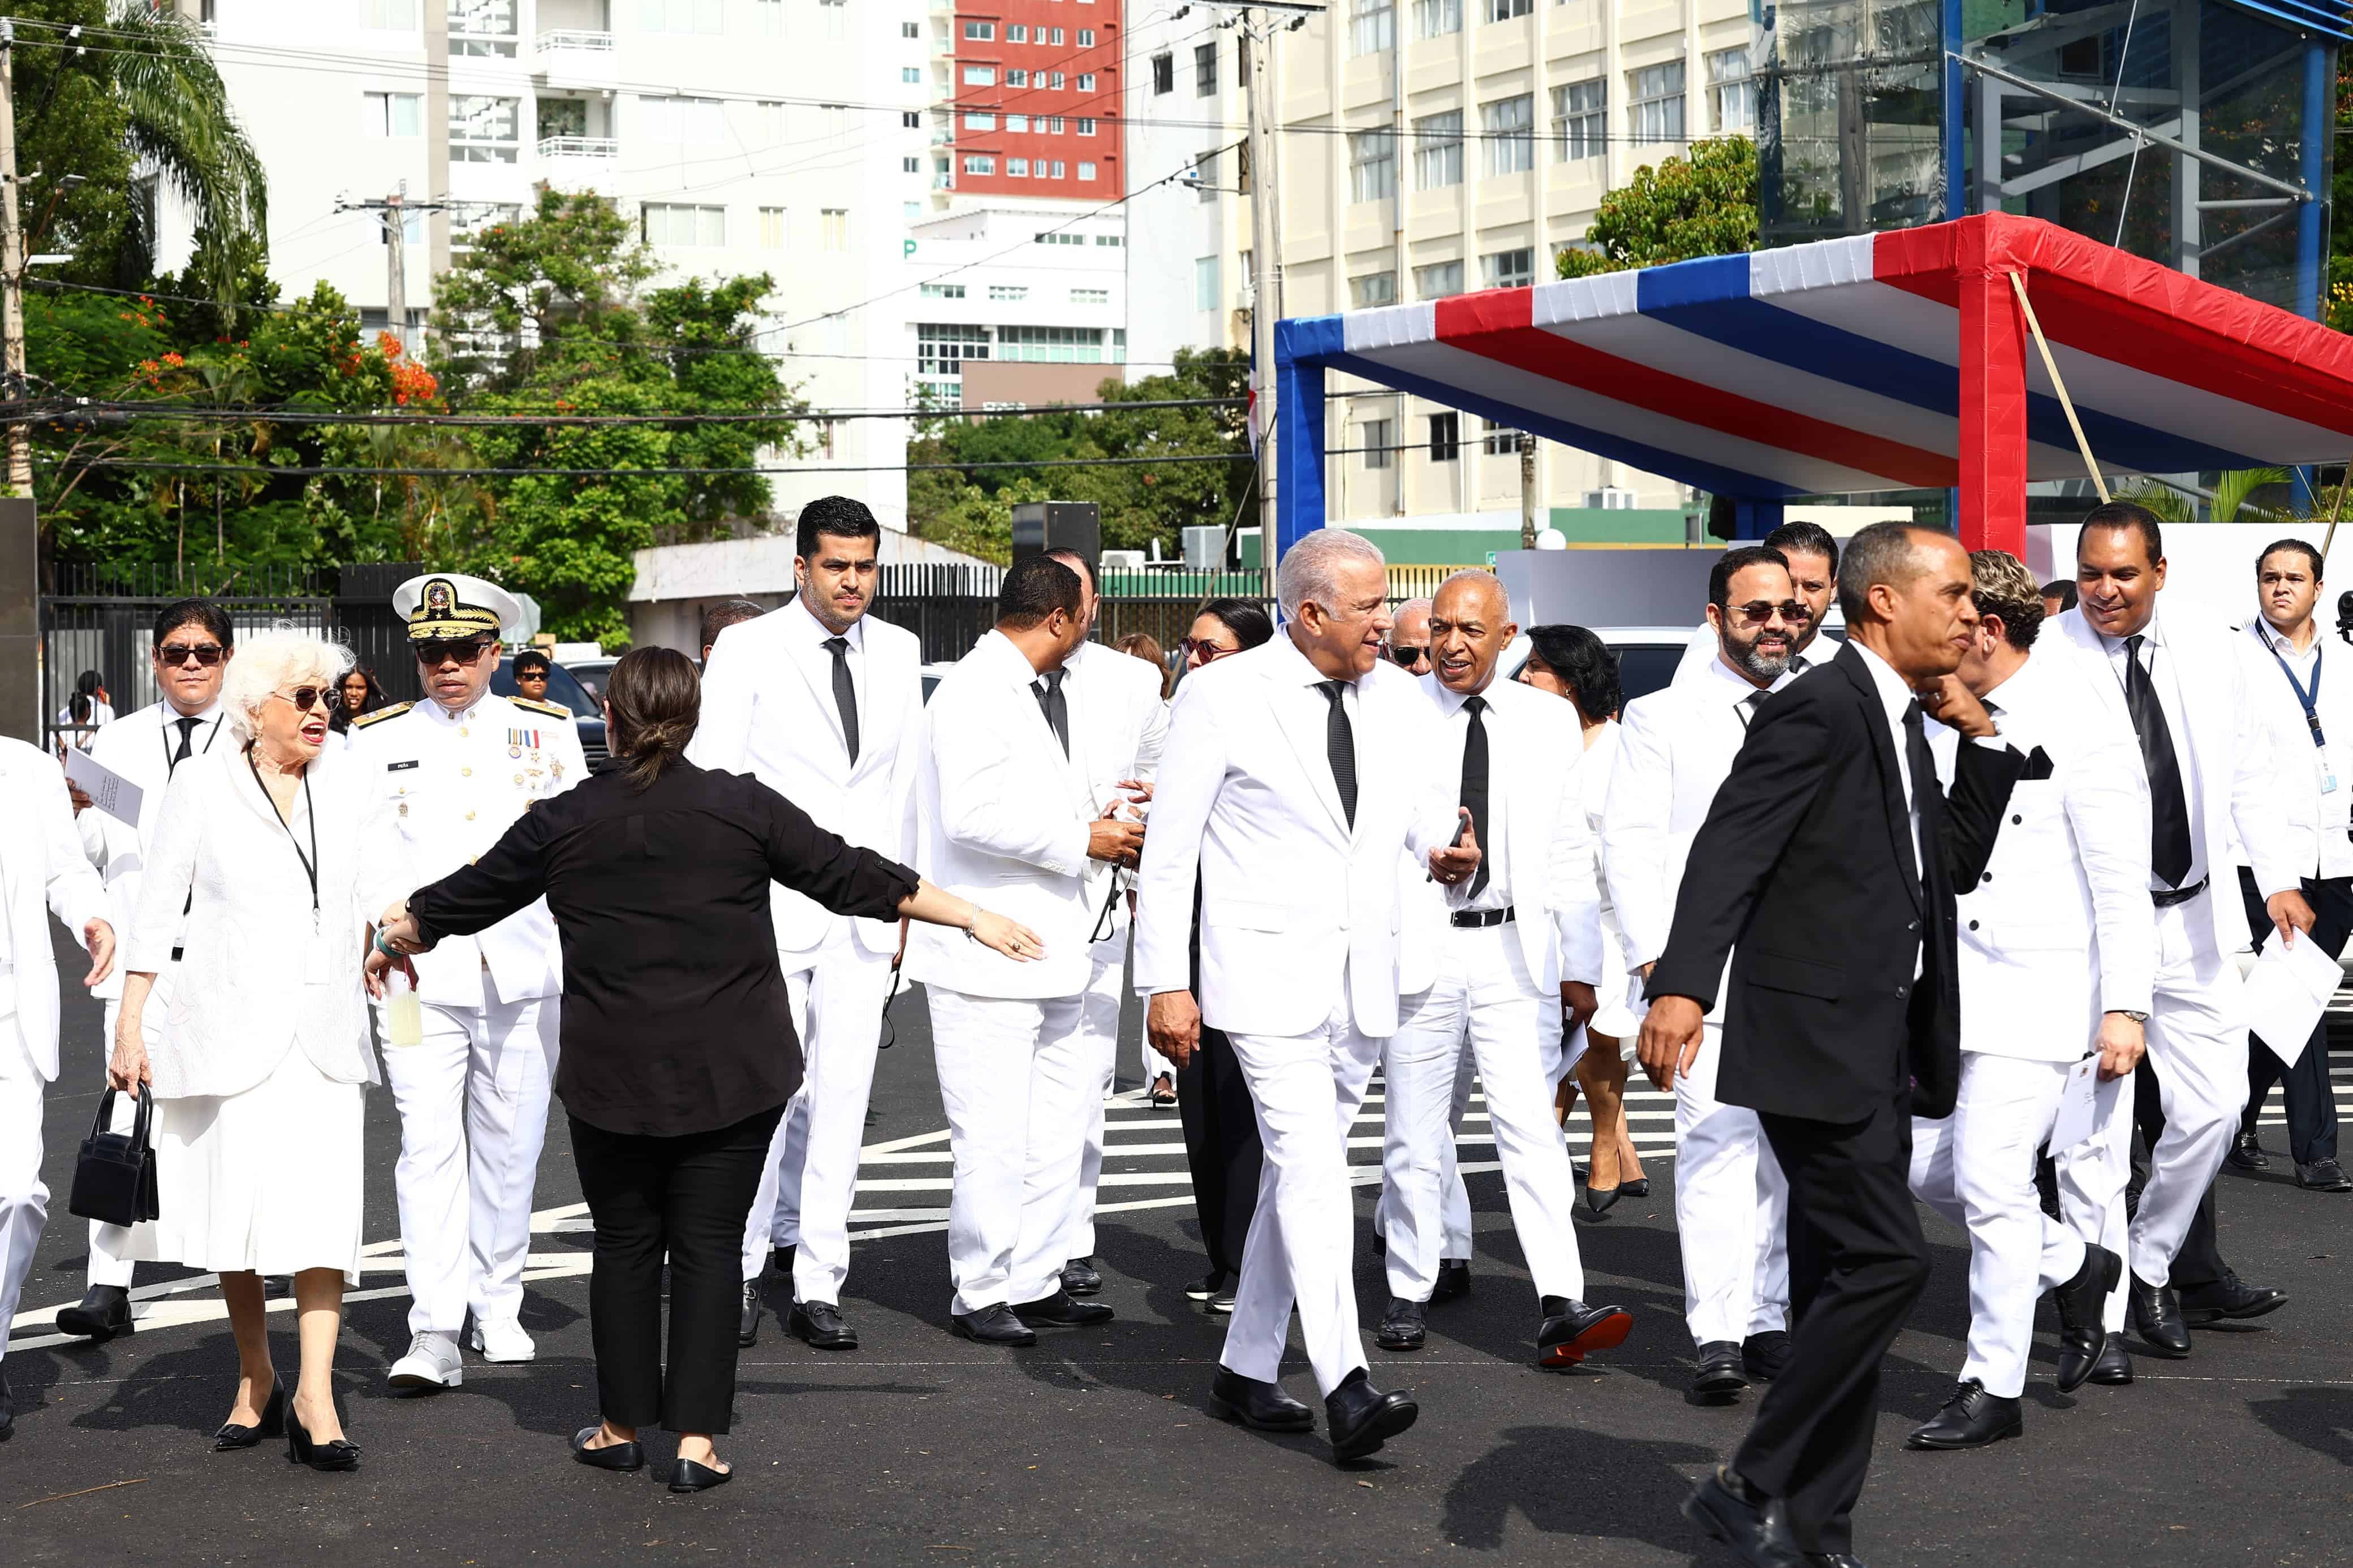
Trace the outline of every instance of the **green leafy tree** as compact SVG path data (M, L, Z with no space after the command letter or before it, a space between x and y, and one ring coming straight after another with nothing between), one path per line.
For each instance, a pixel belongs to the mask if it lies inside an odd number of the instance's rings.
M1558 277L1572 278L1751 250L1757 237L1757 164L1755 144L1746 137L1735 136L1694 142L1688 158L1674 156L1636 171L1632 180L1603 195L1583 247L1564 247L1556 258Z

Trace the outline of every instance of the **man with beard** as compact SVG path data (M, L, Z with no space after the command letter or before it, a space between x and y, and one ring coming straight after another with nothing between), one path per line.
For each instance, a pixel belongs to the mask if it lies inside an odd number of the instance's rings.
M1688 852L1761 704L1793 678L1788 666L1797 642L1811 622L1778 550L1747 545L1727 550L1711 573L1707 621L1716 638L1716 656L1698 675L1628 704L1600 830L1608 889L1620 921L1626 959L1638 988L1665 948ZM1676 1209L1685 1281L1686 1319L1699 1354L1692 1391L1705 1399L1730 1399L1755 1379L1777 1377L1788 1352L1787 1187L1753 1110L1716 1099L1721 1019L1720 1008L1707 1014L1705 1041L1695 1068L1676 1079Z
M1837 643L1820 641L1820 634L1835 592L1840 551L1836 540L1821 525L1803 521L1782 524L1759 542L1763 548L1779 552L1787 564L1796 592L1795 598L1807 613L1806 624L1795 629L1788 672L1793 676L1835 657ZM1673 678L1678 684L1703 678L1718 655L1717 634L1713 625L1704 623L1694 630Z

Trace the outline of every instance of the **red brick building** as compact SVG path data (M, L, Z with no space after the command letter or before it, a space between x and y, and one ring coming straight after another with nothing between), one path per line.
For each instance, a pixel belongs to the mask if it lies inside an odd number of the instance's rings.
M959 194L1110 202L1123 195L1123 0L978 0L958 5L953 18L953 186Z

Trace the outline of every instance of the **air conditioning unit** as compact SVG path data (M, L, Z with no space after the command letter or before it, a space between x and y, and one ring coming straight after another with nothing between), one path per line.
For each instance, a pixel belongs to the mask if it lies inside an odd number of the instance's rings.
M1583 492L1583 507L1589 510L1636 510L1638 503L1637 494L1632 490L1616 487Z
M1144 552L1135 550L1107 550L1102 552L1099 563L1101 570L1107 572L1120 572L1141 573L1146 569L1146 557Z
M1194 571L1215 571L1224 566L1225 529L1221 524L1186 526L1182 531L1183 558L1186 568Z

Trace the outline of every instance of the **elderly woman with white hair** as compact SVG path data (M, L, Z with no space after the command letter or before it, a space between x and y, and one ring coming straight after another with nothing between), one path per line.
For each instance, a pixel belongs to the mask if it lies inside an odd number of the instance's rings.
M324 751L336 679L353 664L349 650L313 633L283 627L242 641L221 696L236 740L180 767L169 788L126 952L128 977L109 1072L117 1088L153 1092L160 1214L142 1255L219 1273L239 1358L239 1381L227 1421L214 1436L216 1450L243 1449L284 1433L291 1459L321 1470L353 1469L358 1461L333 1406L331 1376L345 1287L357 1282L362 1237L363 1087L376 1080L362 990L370 917L403 891L385 835L365 831L373 803L364 774L336 748ZM290 1401L270 1361L263 1276L292 1276L301 1372ZM151 1057L141 1025L156 973L180 958L162 1035ZM185 949L174 952L185 910Z

